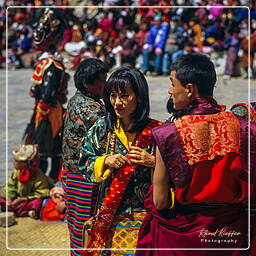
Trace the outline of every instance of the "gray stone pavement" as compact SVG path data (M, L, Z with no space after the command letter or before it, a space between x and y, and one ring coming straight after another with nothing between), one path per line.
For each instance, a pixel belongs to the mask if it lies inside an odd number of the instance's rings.
M22 70L9 70L7 78L5 70L0 70L0 107L0 138L1 142L0 147L0 186L6 181L6 168L9 177L11 171L12 165L11 150L21 142L22 135L31 114L34 100L29 97L28 93L31 83L32 70L28 69L24 69ZM229 109L234 103L241 102L248 102L249 94L248 86L250 81L240 78L231 78L230 80L224 81L220 75L216 86L214 96L220 104L225 104ZM146 76L149 85L150 91L151 117L163 121L169 117L165 107L168 97L167 91L169 86L169 77L158 77ZM250 91L251 101L256 101L256 81L251 79L250 84L251 89ZM69 83L69 97L73 95L75 90L73 80L73 72L70 70L71 79ZM6 120L7 122L7 131L6 128Z

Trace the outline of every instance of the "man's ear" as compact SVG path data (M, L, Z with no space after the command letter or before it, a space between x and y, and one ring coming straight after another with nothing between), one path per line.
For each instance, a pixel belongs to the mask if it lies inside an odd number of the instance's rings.
M186 85L187 96L189 97L192 97L193 93L194 90L193 85L192 83L189 83L187 84Z
M189 98L190 97L193 98L198 97L198 91L197 87L193 84L192 83L188 83L186 86L187 90L187 94Z

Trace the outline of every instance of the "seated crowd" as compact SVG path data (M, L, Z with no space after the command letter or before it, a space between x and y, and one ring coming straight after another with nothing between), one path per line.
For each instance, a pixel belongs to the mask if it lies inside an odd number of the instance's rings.
M215 59L215 64L220 67L218 73L223 74L228 77L242 74L237 67L240 62L243 68L242 73L247 78L248 64L248 10L244 8L219 8L227 6L238 6L243 4L239 1L209 1L205 0L197 1L196 5L201 8L163 8L172 5L178 6L183 4L195 6L194 1L169 1L147 1L137 1L128 0L117 2L120 6L124 5L128 6L141 5L145 8L111 8L111 1L107 2L108 8L84 8L80 11L76 8L62 8L66 15L69 26L64 32L63 40L59 45L58 50L66 53L72 61L71 69L75 69L82 59L90 57L100 58L111 68L116 68L128 63L137 68L141 69L145 74L149 72L155 75L167 74L171 64L184 54L194 52L201 52L211 54ZM31 53L33 45L32 39L32 28L34 22L40 14L40 9L26 8L9 9L9 31L8 36L9 60L9 66L16 68L33 65L33 58L27 56L26 53ZM253 67L253 57L256 50L256 36L255 32L256 22L255 1L250 1L251 33L251 50L250 54L251 62L251 76L256 76ZM35 1L35 5L51 5L51 1ZM105 1L92 1L92 5L100 6ZM159 4L160 8L147 8L149 5ZM2 19L4 24L4 12L2 12ZM31 4L34 1L27 1L27 5ZM5 42L2 40L2 50ZM65 5L70 4L65 0Z

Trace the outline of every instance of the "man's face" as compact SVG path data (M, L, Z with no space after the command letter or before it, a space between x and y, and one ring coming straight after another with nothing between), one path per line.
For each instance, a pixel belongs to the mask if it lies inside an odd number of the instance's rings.
M99 99L103 97L103 94L106 83L107 75L107 73L101 73L97 78L92 85L87 85L86 88L89 94L90 94L95 98Z
M161 23L161 19L156 19L155 18L154 23L157 27L160 27Z
M180 81L176 78L176 71L174 70L175 71L171 71L170 77L171 85L170 83L170 88L168 89L168 93L170 94L173 101L174 107L174 109L179 110L184 109L188 106L190 102L190 98L188 95L189 90L188 89L187 87L182 85Z
M26 161L17 161L13 159L13 165L15 169L20 170L25 169L23 168L28 168L28 162Z

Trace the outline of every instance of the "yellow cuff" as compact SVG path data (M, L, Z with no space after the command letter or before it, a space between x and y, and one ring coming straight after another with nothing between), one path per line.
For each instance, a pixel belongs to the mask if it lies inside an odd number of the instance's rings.
M170 191L171 195L171 203L172 201L170 209L174 208L175 202L175 193L173 189L171 187Z
M110 169L105 169L105 160L108 155L103 155L105 156L98 157L95 162L94 167L94 174L96 181L97 182L101 182L108 178L111 173Z

